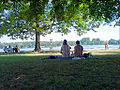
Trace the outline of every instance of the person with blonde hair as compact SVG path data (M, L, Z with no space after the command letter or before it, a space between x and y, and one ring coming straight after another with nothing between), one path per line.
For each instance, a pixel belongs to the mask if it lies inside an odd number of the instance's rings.
M69 58L70 56L70 49L71 47L67 44L67 40L65 40L64 39L63 44L61 48L60 53L61 53L63 58Z

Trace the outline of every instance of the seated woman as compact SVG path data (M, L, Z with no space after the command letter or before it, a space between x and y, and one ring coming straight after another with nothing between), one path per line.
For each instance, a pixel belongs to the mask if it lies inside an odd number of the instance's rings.
M83 55L83 46L80 45L80 41L77 40L76 42L76 46L74 48L74 57L82 57Z
M69 58L70 56L70 46L67 44L67 40L65 40L64 39L63 44L61 48L60 53L61 53L63 58Z
M8 50L8 52L11 52L9 53L13 52L13 48L9 45Z
M8 51L7 45L6 47L5 45L4 49L3 49L6 54Z
M13 48L13 52L19 52L20 50L17 45L15 46L17 47Z

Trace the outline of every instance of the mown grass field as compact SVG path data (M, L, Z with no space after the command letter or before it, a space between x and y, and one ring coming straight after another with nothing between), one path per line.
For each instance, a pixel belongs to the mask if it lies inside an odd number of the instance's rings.
M11 54L6 54L0 53L0 90L49 90L99 90L97 89L104 90L119 90L120 88L120 52L119 48L118 50L88 50L84 52L90 52L93 54L94 58L87 59L83 60L62 60L58 59L48 60L41 59L50 55L61 55L57 52L52 52L36 53L31 52L27 53Z

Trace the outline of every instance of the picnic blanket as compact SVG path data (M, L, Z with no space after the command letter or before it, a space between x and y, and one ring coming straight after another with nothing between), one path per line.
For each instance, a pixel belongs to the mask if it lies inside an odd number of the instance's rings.
M46 59L72 59L74 57L70 57L66 58L54 55L52 55L45 58Z
M85 59L92 57L93 57L91 53L84 53L83 56L79 57L73 57L71 56L67 58L61 57L62 56L51 55L43 59L70 59L74 60Z

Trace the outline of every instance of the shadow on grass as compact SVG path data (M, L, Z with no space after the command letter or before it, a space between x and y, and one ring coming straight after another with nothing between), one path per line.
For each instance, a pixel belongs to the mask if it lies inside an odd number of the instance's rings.
M66 89L70 90L81 89L116 89L116 90L120 88L119 86L120 82L119 68L120 60L120 55L117 55L115 51L115 55L111 54L112 55L93 55L95 58L93 58L82 60L72 60L48 59L42 60L40 59L46 57L49 55L35 56L8 56L0 57L0 83L0 90L11 90L18 89L16 90L27 89L27 90L34 89L42 89L46 90L51 89L57 90L60 89L66 90ZM103 52L99 52L97 53L101 53ZM96 57L97 57L99 58L96 59Z

